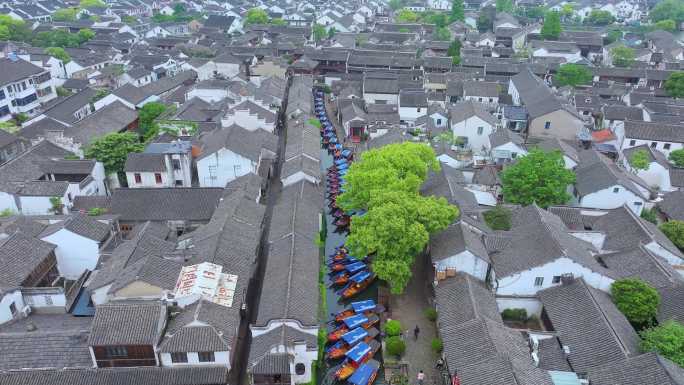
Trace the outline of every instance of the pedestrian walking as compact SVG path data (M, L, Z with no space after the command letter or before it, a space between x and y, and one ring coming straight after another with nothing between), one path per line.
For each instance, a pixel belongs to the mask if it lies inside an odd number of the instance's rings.
M421 369L417 375L417 384L419 385L423 385L424 383L425 375L423 371Z
M420 330L418 325L416 325L414 329L414 339L417 340L418 338L418 337Z

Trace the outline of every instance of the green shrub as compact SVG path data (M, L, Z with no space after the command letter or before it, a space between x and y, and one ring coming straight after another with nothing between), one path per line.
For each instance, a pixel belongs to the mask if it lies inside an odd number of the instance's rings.
M4 209L5 210L0 211L0 217L8 217L14 215L14 213L12 209L8 208Z
M427 308L424 312L425 315L427 319L433 322L437 320L437 311L433 308Z
M404 352L406 347L404 342L399 336L393 336L386 339L386 350L389 355L400 357Z
M88 210L88 215L91 216L97 216L105 214L107 211L106 209L98 207L94 207Z
M433 338L431 341L431 346L434 352L438 353L442 352L443 348L443 343L441 339L437 338Z
M385 333L388 337L396 336L400 335L402 331L402 327L399 320L389 320L385 323L384 327Z
M492 230L504 230L508 231L511 227L511 211L503 206L497 205L496 207L483 213L483 216L486 223Z
M526 310L522 308L516 308L512 309L505 309L502 313L502 317L504 320L513 321L519 321L523 322L527 320L528 319Z
M657 215L655 209L643 209L640 215L641 217L642 218L654 224L657 224Z

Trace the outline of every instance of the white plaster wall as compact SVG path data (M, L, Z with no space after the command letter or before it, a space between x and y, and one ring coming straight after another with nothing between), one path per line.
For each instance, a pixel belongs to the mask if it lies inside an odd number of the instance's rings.
M60 230L41 239L42 240L56 245L55 254L57 259L58 269L61 275L70 280L77 280L86 269L93 270L97 264L99 257L99 247L97 242L77 234L65 229Z
M378 102L386 104L393 104L398 105L398 94L382 94L368 93L364 93L363 98L368 103L378 103Z
M503 312L506 309L517 309L522 308L527 311L528 316L534 315L539 316L541 315L542 306L541 301L535 297L497 297L496 300L498 306L499 312Z
M136 173L141 175L141 183L135 183L135 176L136 172L126 172L126 177L128 184L129 188L154 188L173 187L173 180L171 182L167 172L160 172L162 181L158 185L156 182L155 172L140 172Z
M10 194L4 192L0 192L0 211L8 209L12 211L14 213L19 213L19 210L16 203L14 196Z
M652 140L635 139L625 136L625 137L622 143L622 149L625 149L635 147L642 145L646 145L654 149L659 151L669 157L670 152L676 150L684 148L684 146L682 143L670 142L663 142ZM666 150L664 147L666 143L670 143L670 148ZM651 147L651 142L656 142L656 147ZM631 142L634 141L634 143Z
M489 139L489 135L494 132L494 127L490 124L477 116L473 116L460 122L452 122L451 125L452 133L456 136L468 137L468 146L472 149L474 153L479 154L487 153L491 147ZM478 134L478 127L483 127L482 134Z
M233 124L236 124L248 130L253 131L261 128L273 134L275 127L275 123L267 123L264 119L260 119L257 114L252 114L247 110L237 110L230 114L221 120L222 127L228 127Z
M198 352L187 352L188 359L188 363L173 363L171 360L171 353L161 353L161 366L171 366L175 367L188 366L222 366L230 368L230 355L228 351L219 351L214 353L215 362L200 362Z
M549 263L528 270L505 277L498 277L498 286L496 292L497 295L513 296L530 296L534 295L539 291L554 286L560 285L560 282L554 285L552 282L554 276L559 276L570 273L576 278L583 277L586 282L593 287L604 291L608 291L613 280L576 263L570 259L565 257L561 257ZM536 277L544 277L543 283L540 287L534 285Z
M470 251L466 250L458 254L442 260L434 264L436 271L444 271L447 269L454 269L460 272L465 272L481 280L485 281L488 268L488 264L486 262L472 254Z
M653 241L646 245L645 244L645 248L654 253L654 254L663 258L671 265L676 266L684 265L684 260L661 246L661 245L654 241Z
M186 96L186 101L196 97L209 103L218 102L228 97L227 89L208 89L204 88L197 89L197 88L188 92Z
M98 305L106 303L108 299L108 295L107 294L112 285L110 284L91 291L91 298L92 302L96 305Z
M420 117L427 115L427 108L405 107L399 106L399 115L401 120L406 121L414 122L416 120Z
M579 200L579 206L584 208L607 209L611 209L618 208L626 204L633 212L639 216L643 208L644 199L638 196L629 190L620 185L617 185L586 195ZM619 189L618 193L613 193L614 187ZM635 201L641 203L641 205L634 205Z
M257 164L246 158L227 149L224 148L214 153L197 161L197 170L200 187L224 187L229 182L239 177L251 172L256 173ZM209 170L210 166L215 166L214 176L216 177L211 179Z
M10 309L10 305L14 302L17 313L17 317L25 305L21 292L18 290L14 290L5 294L0 301L0 325L13 319Z

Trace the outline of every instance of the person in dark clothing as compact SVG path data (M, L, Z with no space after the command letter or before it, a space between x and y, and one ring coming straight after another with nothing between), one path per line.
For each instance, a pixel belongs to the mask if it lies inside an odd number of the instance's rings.
M418 337L420 330L418 325L416 325L414 329L414 337L416 341L418 338Z

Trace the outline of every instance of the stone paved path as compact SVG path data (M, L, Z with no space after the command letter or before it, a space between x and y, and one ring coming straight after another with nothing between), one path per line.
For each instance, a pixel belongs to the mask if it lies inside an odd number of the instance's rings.
M414 267L414 274L403 294L398 296L391 296L390 307L392 318L400 321L404 330L404 336L406 343L406 351L402 359L409 364L409 385L417 385L417 375L420 370L424 371L426 375L424 385L433 385L439 379L435 366L438 356L431 348L431 340L437 336L435 324L424 316L424 310L431 306L429 285L424 257L418 257ZM414 329L417 324L420 330L418 340L414 340Z

